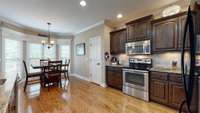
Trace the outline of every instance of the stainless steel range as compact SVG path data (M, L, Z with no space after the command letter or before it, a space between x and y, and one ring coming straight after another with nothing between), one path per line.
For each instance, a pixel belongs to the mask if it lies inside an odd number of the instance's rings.
M150 59L138 59L130 58L129 61L129 68L124 68L123 71L123 91L124 93L146 101L149 101L149 73L148 68L149 70L152 66L152 60Z

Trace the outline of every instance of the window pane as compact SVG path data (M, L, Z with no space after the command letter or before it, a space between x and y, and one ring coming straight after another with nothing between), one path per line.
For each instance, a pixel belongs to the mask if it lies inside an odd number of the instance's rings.
M70 46L68 45L60 45L60 58L64 63L66 59L70 59Z
M13 40L9 39L5 39L5 73L7 74L11 74L15 73L16 75L16 73L21 74L21 69L22 53L22 49L20 45L21 44L20 41Z
M45 45L44 50L44 58L47 59L55 60L56 58L56 49L55 45L50 48L49 49L47 45Z
M60 53L61 58L68 58L69 60L70 56L70 46L68 45L61 45L60 48L61 46L60 51L61 55Z
M42 58L42 45L40 44L30 44L29 47L29 53L30 51L29 57L32 58Z
M5 39L5 58L8 59L13 59L20 58L20 46L18 41L7 39Z
M40 65L40 59L42 59L42 45L41 44L29 43L28 48L27 54L28 53L29 53L28 57L29 55L28 61L27 61L29 65L28 64L29 68L29 71L32 72L36 72L41 70L38 70L34 69L30 66L33 65Z

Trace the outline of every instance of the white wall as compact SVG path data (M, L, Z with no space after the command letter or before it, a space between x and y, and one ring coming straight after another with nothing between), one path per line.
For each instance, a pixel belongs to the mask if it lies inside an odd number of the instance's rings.
M2 48L2 30L0 26L0 74L2 71L2 50L1 52Z
M100 25L99 25L84 32L82 32L78 34L75 35L74 42L74 57L73 62L74 60L73 65L73 73L77 74L83 77L88 79L90 78L89 73L89 58L88 54L89 50L88 44L89 46L89 38L95 37L98 36L103 37L103 29L104 25L102 24ZM76 45L80 43L85 43L85 47L86 51L84 52L86 52L84 56L77 56L76 53Z
M89 46L88 48L89 43L89 39L93 37L100 36L102 39L102 64L101 62L103 70L102 78L101 83L102 81L102 85L105 85L105 67L106 63L104 59L104 55L105 51L110 51L109 49L110 45L109 36L110 38L109 34L111 30L111 28L110 28L104 24L99 24L101 25L98 25L89 29L88 30L75 35L75 37L73 41L74 43L74 48L73 65L73 73L80 76L85 79L89 80L91 78L89 68L89 56L88 51L89 53ZM76 53L76 45L80 43L85 43L86 45L86 54L83 56L77 56Z

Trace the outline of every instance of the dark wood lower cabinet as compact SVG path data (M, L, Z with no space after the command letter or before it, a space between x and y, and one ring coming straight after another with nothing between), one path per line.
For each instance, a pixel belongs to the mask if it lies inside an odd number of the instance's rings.
M169 106L173 108L178 109L181 103L185 98L185 96L184 87L183 87L181 75L177 74L166 73L158 72L150 72L150 100L153 101Z
M122 81L123 83L122 78L122 68L118 67L111 67L107 66L106 69L106 82L107 86L121 90L122 90Z
M150 96L151 100L153 100L157 102L165 104L168 103L168 82L161 80L156 80L152 79L151 81L150 90Z
M185 96L184 86L182 80L182 78L180 74L169 73L152 71L150 73L150 100L158 103L166 105L170 107L178 110L183 100L185 100L186 97ZM195 78L194 81L194 86L193 90L194 90L193 96L193 100L191 106L191 110L195 113L197 113L198 105L198 99L197 101L198 96L196 95L198 95L197 90L198 92L198 81L197 83L198 78ZM184 111L187 113L187 108L188 107L184 106ZM186 77L186 81L187 79L189 77Z
M182 83L170 82L169 83L169 103L171 107L175 108L179 108L180 106L180 105L185 98L184 88Z

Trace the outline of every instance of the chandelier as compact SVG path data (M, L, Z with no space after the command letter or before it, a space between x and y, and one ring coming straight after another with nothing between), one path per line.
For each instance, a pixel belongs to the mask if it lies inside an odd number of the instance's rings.
M48 45L47 46L49 50L55 43L54 40L51 40L51 36L50 29L51 23L48 22L47 24L48 26L48 37L47 35L48 39L47 42L44 40L43 40L40 42L44 45Z

